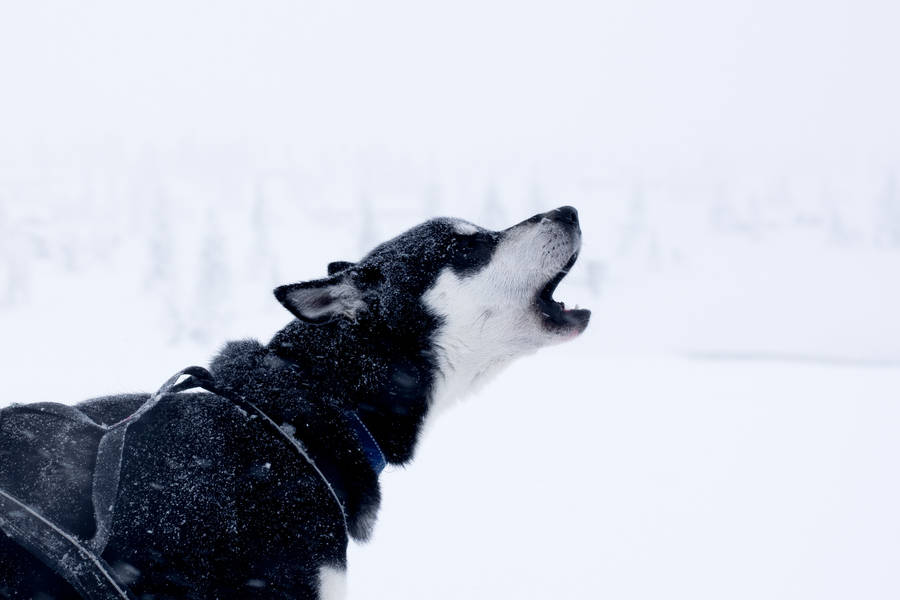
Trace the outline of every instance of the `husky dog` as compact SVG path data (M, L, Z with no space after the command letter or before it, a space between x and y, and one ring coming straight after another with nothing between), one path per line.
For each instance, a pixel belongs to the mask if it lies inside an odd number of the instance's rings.
M378 476L385 463L398 465L410 462L425 421L455 399L480 386L514 358L579 335L588 326L589 310L569 309L551 296L577 259L582 238L576 209L566 206L530 218L503 231L490 231L459 219L432 219L382 244L358 262L331 262L327 278L277 287L275 296L296 318L264 345L251 340L228 343L210 365L210 393L164 388L165 393L110 396L87 401L75 407L23 405L0 410L0 492L53 523L53 531L92 550L91 561L108 565L122 598L288 598L328 600L342 596L348 539L367 540L380 502ZM8 530L0 539L0 598L79 598L71 574L25 544L15 542ZM126 422L122 437L114 486L96 473L105 459L105 435ZM48 426L48 416L66 414Z

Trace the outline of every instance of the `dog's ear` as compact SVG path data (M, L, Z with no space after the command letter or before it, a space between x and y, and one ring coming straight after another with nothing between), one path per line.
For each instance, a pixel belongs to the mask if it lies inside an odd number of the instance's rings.
M279 302L298 318L307 322L319 324L327 322L339 317L355 319L357 314L367 308L361 292L348 277L339 274L323 279L281 286L275 289L274 293Z
M354 263L345 261L336 261L328 264L327 268L327 272L329 276L330 276L354 266Z

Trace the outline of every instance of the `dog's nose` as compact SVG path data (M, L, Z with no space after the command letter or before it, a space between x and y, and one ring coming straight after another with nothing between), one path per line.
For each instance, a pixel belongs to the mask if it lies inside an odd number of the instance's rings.
M566 224L574 225L578 226L578 212L573 206L563 206L550 212L548 216L555 220L559 221Z

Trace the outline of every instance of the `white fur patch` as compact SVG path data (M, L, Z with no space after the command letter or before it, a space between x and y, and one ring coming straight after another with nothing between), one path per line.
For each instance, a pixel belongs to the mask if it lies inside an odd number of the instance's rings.
M345 569L328 566L322 566L319 572L319 600L343 600L347 597L346 574Z
M450 267L444 270L423 297L423 301L433 314L444 319L434 341L439 371L432 398L428 418L441 412L455 400L478 389L513 359L562 340L543 326L536 308L536 294L561 269L580 245L580 239L565 235L547 218L539 223L527 223L506 231L503 240L495 250L489 263L474 275L458 276Z
M425 295L426 304L434 314L441 316L444 322L435 338L434 344L439 364L439 372L432 398L429 416L440 412L455 400L475 390L485 383L512 359L540 347L529 333L534 329L534 316L525 310L497 306L491 301L493 295L481 277L461 278L448 268L438 278L435 284Z

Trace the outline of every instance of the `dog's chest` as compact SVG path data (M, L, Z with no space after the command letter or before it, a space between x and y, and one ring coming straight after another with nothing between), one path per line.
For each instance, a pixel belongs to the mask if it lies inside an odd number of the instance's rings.
M527 316L513 308L500 310L491 307L498 303L487 297L489 287L483 282L470 279L463 280L446 270L422 298L431 313L440 317L440 324L433 335L433 345L437 371L430 406L430 414L440 413L458 399L479 389L515 358L534 350L533 344L520 332L527 331L526 322Z

